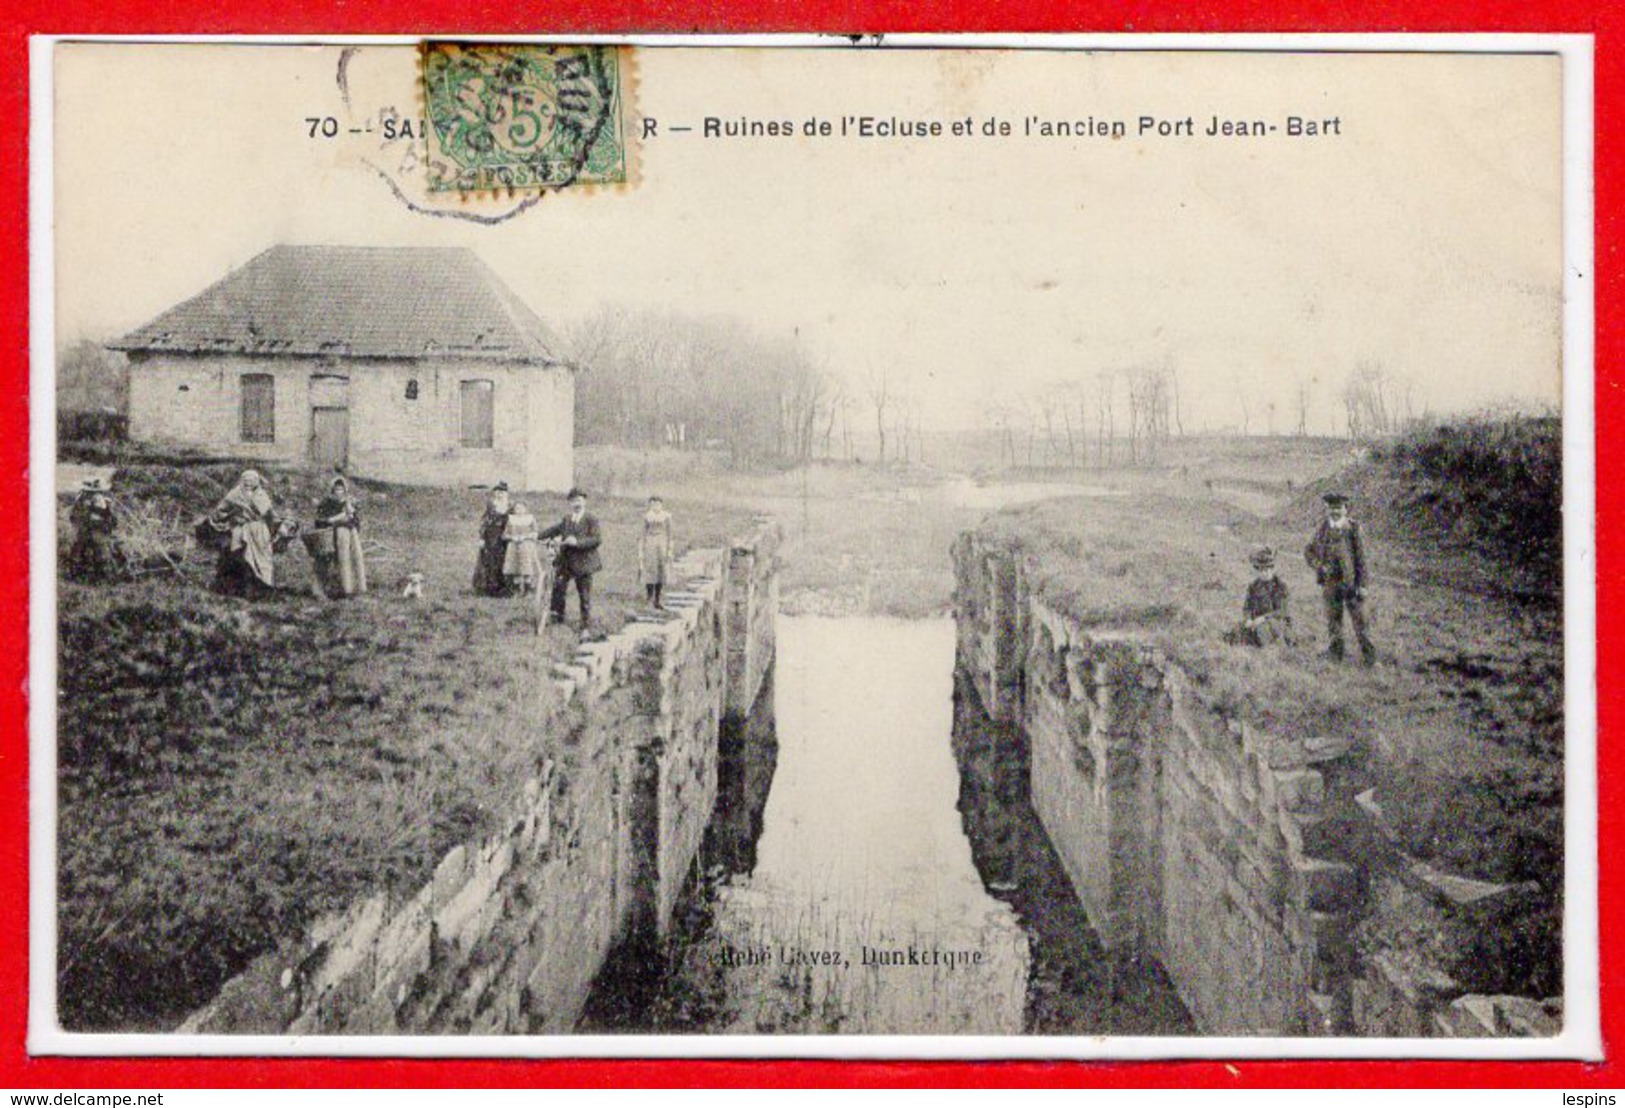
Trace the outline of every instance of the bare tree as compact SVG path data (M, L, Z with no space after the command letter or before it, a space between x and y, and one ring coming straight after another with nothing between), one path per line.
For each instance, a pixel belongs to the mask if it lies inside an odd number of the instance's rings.
M1172 388L1170 370L1164 365L1138 367L1127 372L1128 396L1130 411L1131 459L1138 461L1152 461L1157 456L1160 446L1171 435Z
M1184 437L1185 433L1182 417L1182 410L1181 393L1177 369L1171 361L1167 364L1166 373L1172 397L1172 412L1175 431L1180 437Z
M780 351L778 363L780 386L779 407L780 411L779 456L805 462L812 456L816 425L828 403L833 386L830 375L814 364L797 348Z
M1140 437L1143 425L1143 416L1142 412L1143 394L1138 385L1135 371L1131 370L1127 375L1127 398L1128 402L1130 465L1137 465L1140 460Z
M999 465L1015 466L1017 462L1014 427L1018 414L1017 410L1006 402L994 402L987 405L983 413L988 428L995 436L999 449Z
M832 439L837 422L844 410L847 400L846 386L844 381L836 377L831 377L829 383L829 392L823 407L823 417L824 421L821 439L823 457L827 460L832 457Z
M1035 415L1035 423L1042 422L1045 440L1044 462L1046 466L1054 466L1062 456L1070 457L1071 446L1069 442L1063 455L1061 435L1064 426L1069 440L1071 436L1069 424L1070 416L1065 382L1052 382L1035 389L1030 399Z
M1115 389L1115 374L1110 371L1102 371L1097 374L1096 397L1097 431L1097 465L1103 467L1113 464L1116 432L1113 396Z
M875 412L879 452L878 461L883 464L886 460L887 432L887 421L888 411L894 400L893 385L888 367L883 362L877 367L871 366L866 376L865 385L866 394Z
M1406 426L1416 422L1416 415L1414 402L1415 386L1415 379L1408 375L1398 377L1398 388L1400 395L1400 407L1403 413L1403 419Z
M1342 394L1347 430L1351 440L1387 434L1397 429L1396 383L1388 372L1377 362L1361 361L1351 372L1344 386Z

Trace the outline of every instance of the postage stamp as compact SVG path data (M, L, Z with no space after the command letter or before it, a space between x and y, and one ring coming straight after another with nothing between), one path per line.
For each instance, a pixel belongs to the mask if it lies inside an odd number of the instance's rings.
M627 152L621 118L621 47L610 45L513 44L464 44L426 40L419 51L427 126L428 187L431 192L470 192L554 189L584 184L612 184L627 181Z

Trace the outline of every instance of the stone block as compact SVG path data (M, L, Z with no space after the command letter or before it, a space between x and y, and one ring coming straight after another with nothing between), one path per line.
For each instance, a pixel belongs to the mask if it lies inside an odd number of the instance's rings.
M419 985L434 967L434 928L430 925L412 934L410 944L399 951L387 971L380 965L373 1002L390 1005L398 1019Z
M1423 966L1400 967L1391 957L1378 953L1366 957L1367 977L1378 983L1392 995L1414 1006L1431 1008L1441 1006L1462 993L1460 985L1448 975L1436 969Z
M296 949L287 947L257 959L247 970L227 983L213 1001L187 1018L177 1030L184 1034L280 1034L299 1013L297 990L284 985L285 970L293 960Z
M1397 837L1387 822L1385 810L1377 796L1377 789L1374 787L1357 794L1354 798L1355 805L1371 825L1375 826L1382 838L1390 843L1397 842Z
M365 899L340 917L341 925L326 932L319 926L312 929L312 938L321 942L321 957L307 971L307 990L309 995L322 996L347 978L358 975L367 977L362 991L370 993L372 986L371 976L375 945L388 920L389 901L385 895L379 894Z
M512 870L516 854L516 840L508 835L495 836L488 841L482 853L481 860L481 868L488 872L492 881L499 881Z
M451 899L468 879L471 871L470 853L465 845L458 845L448 852L437 866L431 884L432 890L431 897L434 904L442 904Z
M567 682L578 691L592 688L591 674L584 666L556 663L552 668L552 676L560 682Z
M1442 1037L1466 1038L1495 1036L1501 1033L1497 1025L1495 1004L1491 998L1478 995L1471 995L1458 998L1435 1014L1436 1025Z
M1356 957L1353 936L1353 918L1347 914L1331 912L1313 911L1310 914L1311 930L1317 958L1334 966L1352 965Z
M1337 1014L1335 999L1330 994L1310 992L1309 997L1310 1010L1307 1030L1311 1036L1335 1036L1337 1032Z
M430 910L431 882L408 904L398 910L379 935L376 946L376 992L393 995L403 983L407 983L429 970L433 961L434 930ZM399 999L391 1002L399 1005Z
M1451 908L1459 910L1492 911L1511 906L1528 894L1529 890L1525 885L1503 885L1445 873L1423 862L1414 862L1409 868L1409 873L1414 882L1437 900Z
M1543 1003L1527 997L1503 995L1491 998L1497 1031L1505 1035L1519 1037L1554 1037L1562 1032L1561 1002Z
M1361 903L1364 892L1362 875L1350 865L1299 856L1292 861L1294 900L1304 907L1323 913L1339 913L1351 911Z
M380 1035L397 1034L403 1031L399 1023L394 1002L380 991L376 991L363 1004L351 1011L342 1028L343 1033L358 1035Z
M1329 736L1307 738L1303 742L1303 748L1306 764L1315 765L1336 761L1350 755L1353 750L1353 744L1346 738Z
M443 942L451 945L465 957L491 929L502 913L505 898L498 888L499 877L491 872L481 872L469 881L458 895L437 912L434 920L437 937Z
M1291 811L1302 811L1318 808L1325 800L1325 784L1323 776L1317 771L1305 768L1296 770L1277 770L1272 773L1275 796L1280 804Z

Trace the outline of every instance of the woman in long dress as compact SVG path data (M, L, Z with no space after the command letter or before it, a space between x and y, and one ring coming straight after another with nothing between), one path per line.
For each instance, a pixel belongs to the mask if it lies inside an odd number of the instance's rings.
M274 538L279 529L272 498L258 471L245 470L236 484L214 508L207 520L207 526L220 536L215 587L221 592L252 597L265 595L274 589Z
M506 552L505 536L508 518L511 510L507 483L503 482L497 485L490 494L480 526L481 545L473 579L474 592L488 596L505 596L508 592L508 585L503 572Z
M538 523L525 504L517 503L508 518L504 536L507 546L504 567L504 574L512 590L523 596L531 593L540 575L540 562L538 550Z
M318 530L332 529L332 540L330 545L325 537L312 547L318 578L324 592L330 598L340 598L367 592L367 577L360 533L359 514L344 477L340 476L332 480L327 495L317 504L315 525Z
M649 499L638 550L640 574L649 604L657 610L663 609L662 591L666 583L667 573L673 550L672 519L661 497L655 496Z

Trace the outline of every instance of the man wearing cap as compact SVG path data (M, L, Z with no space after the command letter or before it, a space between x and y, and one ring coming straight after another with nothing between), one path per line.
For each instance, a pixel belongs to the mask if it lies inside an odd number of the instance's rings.
M581 489L572 489L568 494L569 512L560 522L539 532L538 537L542 542L556 537L560 540L556 563L556 575L550 598L551 617L558 623L564 623L567 591L570 581L575 581L583 632L590 627L592 576L602 568L599 522L586 511L587 496Z
M1265 646L1278 642L1291 643L1291 624L1287 586L1276 574L1274 550L1266 546L1255 551L1249 559L1255 575L1245 597L1242 622L1225 634L1225 641L1233 645Z
M1305 557L1323 590L1329 637L1329 657L1339 661L1344 658L1343 617L1346 611L1360 649L1362 663L1369 666L1375 662L1375 650L1369 637L1363 604L1366 579L1365 559L1359 524L1348 515L1348 496L1334 492L1322 496L1328 512L1305 551Z

